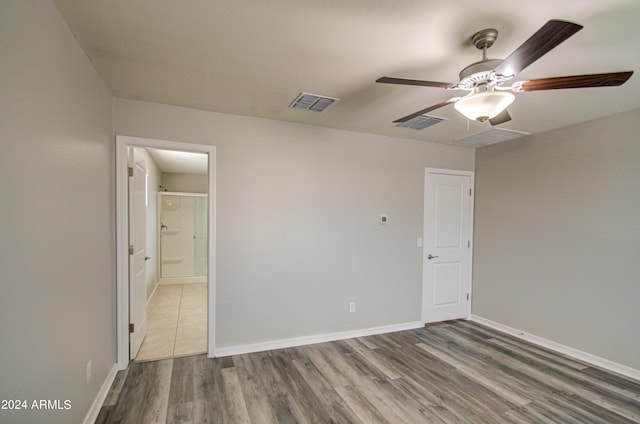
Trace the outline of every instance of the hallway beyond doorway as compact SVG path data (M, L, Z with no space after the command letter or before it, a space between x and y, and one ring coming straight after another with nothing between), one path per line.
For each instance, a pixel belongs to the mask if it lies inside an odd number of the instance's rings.
M158 286L147 307L147 334L136 357L135 362L155 360L203 353L207 352L207 283L188 283L186 284L162 284Z

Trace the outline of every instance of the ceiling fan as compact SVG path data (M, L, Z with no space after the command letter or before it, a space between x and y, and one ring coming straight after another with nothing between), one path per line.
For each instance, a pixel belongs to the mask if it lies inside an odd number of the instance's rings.
M467 95L453 98L426 108L394 121L394 123L403 123L434 110L450 104L469 119L482 122L489 121L493 126L510 121L511 117L506 109L516 98L512 93L546 90L589 87L618 86L626 82L632 75L633 71L545 78L526 81L519 81L509 85L504 84L520 72L581 29L583 25L561 20L550 20L504 60L487 58L487 49L493 45L498 35L498 31L494 29L483 29L472 36L473 45L484 53L482 60L466 67L459 73L459 83L449 83L408 79L384 76L375 81L381 83L444 88L450 90L464 90L469 92Z

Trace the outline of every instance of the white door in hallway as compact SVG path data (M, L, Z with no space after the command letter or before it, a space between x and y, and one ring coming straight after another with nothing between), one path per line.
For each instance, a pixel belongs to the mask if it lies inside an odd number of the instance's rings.
M146 268L145 264L146 258L146 197L147 193L146 168L144 161L140 156L136 154L136 149L131 149L129 167L134 169L129 178L129 243L130 247L129 264L129 297L130 349L130 360L135 358L146 334Z
M425 191L424 210L422 319L427 323L468 317L470 304L472 235L473 173L466 171L455 171L432 169L428 168L425 173Z

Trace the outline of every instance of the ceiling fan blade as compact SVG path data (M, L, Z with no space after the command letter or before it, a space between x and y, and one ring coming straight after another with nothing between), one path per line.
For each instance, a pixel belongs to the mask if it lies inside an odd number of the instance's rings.
M493 126L499 125L507 122L511 120L512 119L510 115L506 109L505 110L493 118L489 119L490 124Z
M402 85L421 86L441 88L449 88L455 86L455 84L442 82L425 81L421 80L408 79L384 76L376 80L377 83L397 84Z
M583 28L581 25L565 21L557 20L550 20L512 53L499 65L495 69L496 73L506 76L511 76L518 73L567 39L578 31Z
M410 120L424 114L442 107L455 102L460 98L454 98L448 100L444 102L439 103L426 108L411 114L393 121L393 123L402 123Z
M572 76L545 78L526 81L518 84L518 91L534 91L560 89L593 87L616 86L624 84L632 75L634 71L623 71L625 72L608 73Z

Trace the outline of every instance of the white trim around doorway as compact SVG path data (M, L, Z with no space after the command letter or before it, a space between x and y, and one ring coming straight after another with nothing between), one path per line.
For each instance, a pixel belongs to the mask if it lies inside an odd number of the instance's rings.
M215 301L216 215L216 151L215 146L186 143L172 141L116 135L116 298L117 309L116 314L117 366L118 370L127 369L129 362L129 293L128 289L129 281L128 268L129 264L128 251L128 226L127 147L151 148L167 150L187 151L208 154L208 227L209 231L208 246L208 312L207 325L208 332L207 353L208 357L213 357L215 350L215 314L214 309Z

